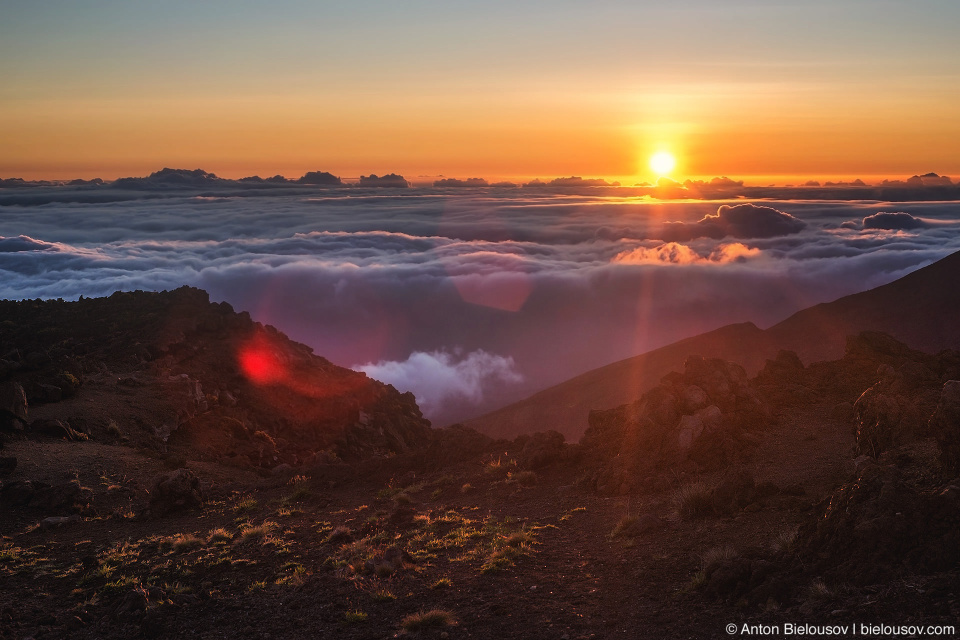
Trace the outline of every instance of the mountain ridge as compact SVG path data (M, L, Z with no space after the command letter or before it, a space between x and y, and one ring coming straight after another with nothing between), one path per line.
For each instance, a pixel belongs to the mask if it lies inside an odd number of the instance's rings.
M766 329L760 329L752 323L732 324L591 370L492 412L463 422L468 426L495 437L509 437L546 429L555 429L572 441L579 439L587 427L586 419L591 409L608 409L634 401L669 372L681 369L687 356L719 357L740 364L752 376L781 350L794 351L806 363L843 357L847 336L866 331L884 332L916 349L934 353L945 348L960 349L960 323L951 321L960 315L960 291L950 283L960 281L960 251L887 284L807 308Z

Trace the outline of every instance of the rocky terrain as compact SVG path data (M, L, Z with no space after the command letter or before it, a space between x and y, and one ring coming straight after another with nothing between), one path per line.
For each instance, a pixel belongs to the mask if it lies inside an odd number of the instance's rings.
M839 359L843 356L847 337L865 331L883 332L914 347L932 353L945 349L960 349L960 325L954 320L960 312L960 290L952 284L960 277L960 253L955 253L886 285L803 310L767 329L761 329L751 323L729 325L588 372L489 414L469 420L465 424L495 437L552 428L562 432L570 440L580 439L588 425L587 417L592 409L607 409L634 402L666 374L681 369L686 358L693 354L733 361L742 366L749 375L754 375L781 350L794 351L804 363Z
M588 430L577 444L550 430L499 441L462 426L431 430L410 395L332 364L274 330L186 288L167 293L119 293L101 300L0 302L0 638L383 638L400 636L458 638L724 638L726 624L877 624L958 626L960 619L960 352L919 352L883 333L867 332L848 337L842 358L807 364L792 350L771 355L754 376L727 359L688 353L682 365L620 407L590 412Z

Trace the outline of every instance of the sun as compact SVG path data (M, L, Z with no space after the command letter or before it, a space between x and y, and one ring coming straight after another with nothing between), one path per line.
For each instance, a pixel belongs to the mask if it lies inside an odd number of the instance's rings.
M660 151L651 156L649 163L650 167L660 176L665 176L675 168L676 164L676 159L671 153L664 151Z

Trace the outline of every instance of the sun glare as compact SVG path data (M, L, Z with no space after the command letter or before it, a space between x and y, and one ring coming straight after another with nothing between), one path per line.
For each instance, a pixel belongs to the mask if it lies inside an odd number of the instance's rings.
M651 168L656 172L658 176L665 176L675 168L676 164L676 160L674 156L668 152L662 151L654 154L650 159L649 163Z

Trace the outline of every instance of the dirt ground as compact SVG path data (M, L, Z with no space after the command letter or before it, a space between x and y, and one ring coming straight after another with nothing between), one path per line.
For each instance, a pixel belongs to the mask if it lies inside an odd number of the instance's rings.
M850 474L854 441L848 425L829 419L828 407L815 405L783 415L778 424L763 435L754 460L743 467L757 480L795 489L756 503L732 515L681 519L673 502L677 487L694 479L677 477L676 486L656 493L608 499L577 487L572 470L556 467L535 475L515 473L503 457L477 460L431 474L391 477L386 461L383 472L347 481L288 475L268 477L212 463L189 462L186 467L200 478L206 501L203 509L159 518L139 516L152 478L169 471L162 461L126 446L48 440L10 442L4 454L18 457L19 467L5 482L26 479L54 484L75 479L94 493L80 520L51 529L37 526L42 518L63 514L8 510L0 523L0 625L2 638L179 638L387 638L407 634L454 638L723 638L725 625L766 616L804 618L797 610L751 610L704 597L692 586L706 556L717 551L763 556L777 537L795 531L814 506ZM637 536L610 536L620 521L627 516L656 515L660 524ZM422 630L407 616L437 609L449 614ZM695 478L709 484L720 480L717 474ZM384 560L393 546L402 559ZM806 623L829 623L808 614Z

